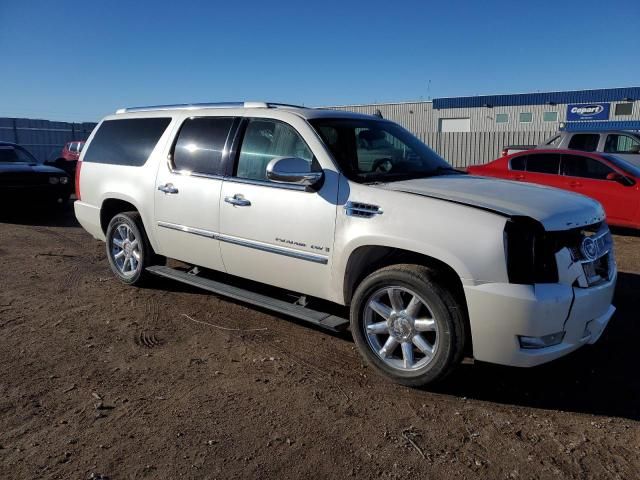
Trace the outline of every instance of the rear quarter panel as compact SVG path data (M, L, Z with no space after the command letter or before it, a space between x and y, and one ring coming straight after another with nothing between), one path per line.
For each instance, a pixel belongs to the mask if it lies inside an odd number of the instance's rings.
M154 212L154 196L157 171L159 163L166 160L166 149L174 130L175 120L174 117L143 166L131 166L83 161L86 152L90 151L91 142L100 125L94 130L81 154L82 166L80 172L81 203L93 208L82 209L89 212L99 211L106 199L119 199L130 203L135 206L141 216L148 237L153 248L157 249L158 245L155 239L153 226ZM104 240L104 232L93 227L91 233L94 237ZM87 219L91 225L100 225L99 220ZM119 118L112 116L104 120ZM78 216L79 209L75 208Z

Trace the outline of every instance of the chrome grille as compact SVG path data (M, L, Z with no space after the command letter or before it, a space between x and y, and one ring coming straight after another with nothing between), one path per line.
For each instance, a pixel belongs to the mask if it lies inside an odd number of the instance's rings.
M605 225L595 232L586 230L582 232L577 245L573 244L570 248L572 254L573 260L579 262L582 266L588 286L593 286L604 281L609 281L612 270L613 254L613 243L611 234L609 230Z

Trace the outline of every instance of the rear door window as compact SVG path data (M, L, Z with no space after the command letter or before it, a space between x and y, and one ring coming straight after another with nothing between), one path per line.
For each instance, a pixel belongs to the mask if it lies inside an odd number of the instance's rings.
M194 117L185 120L178 135L173 154L173 167L177 170L206 175L223 175L223 153L235 117Z
M559 174L560 160L560 154L550 154L543 153L539 154L529 154L526 163L526 171L534 173L555 174Z
M571 139L569 143L568 148L574 150L586 151L591 152L596 150L598 146L599 138L600 138L599 134L574 134Z
M569 176L593 179L606 180L607 175L614 170L607 165L595 159L590 158L577 155L562 155L562 167L564 175Z
M101 124L86 152L83 161L90 162L134 166L142 166L147 160L170 122L172 118L140 118L130 119L106 120Z

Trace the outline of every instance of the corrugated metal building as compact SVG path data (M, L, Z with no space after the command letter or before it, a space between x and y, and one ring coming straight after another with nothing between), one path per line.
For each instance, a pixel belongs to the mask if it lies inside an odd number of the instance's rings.
M97 123L73 123L34 119L0 117L0 141L16 143L25 147L41 161L54 160L60 152L65 143L77 140L86 140Z
M539 144L559 130L612 129L640 130L640 87L606 89L464 97L437 98L432 101L337 106L329 108L372 114L379 110L383 117L397 122L411 131L446 158L452 164L460 167L472 164L485 163L498 157L503 147L511 144L526 145Z

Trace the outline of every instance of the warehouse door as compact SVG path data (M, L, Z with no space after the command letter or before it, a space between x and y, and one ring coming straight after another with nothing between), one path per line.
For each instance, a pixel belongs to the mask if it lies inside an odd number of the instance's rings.
M441 118L439 125L439 132L470 132L470 118Z

